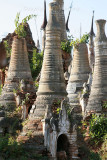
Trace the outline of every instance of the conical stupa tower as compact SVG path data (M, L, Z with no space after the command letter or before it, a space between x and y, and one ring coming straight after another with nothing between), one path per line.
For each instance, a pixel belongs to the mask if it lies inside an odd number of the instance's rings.
M58 98L58 99L66 97L67 94L66 91L64 77L63 69L61 52L60 39L60 26L58 20L58 4L55 2L53 2L49 4L49 20L46 29L46 44L44 53L44 57L41 74L38 91L37 94L37 98L35 103L32 107L31 113L31 117L39 118L44 116L46 108L47 105L52 103L54 99ZM35 107L36 104L36 109Z
M73 100L74 102L76 98L77 100L77 91L80 91L82 89L84 82L87 82L90 70L89 65L88 56L88 52L87 45L84 43L80 43L78 46L78 48L74 48L74 53L72 65L72 69L70 75L70 77L68 83L67 89L69 100L71 101Z
M34 92L33 84L33 80L31 74L30 67L28 59L27 51L26 42L24 38L20 38L14 37L12 45L12 51L11 56L10 63L7 76L2 92L0 99L0 104L4 106L10 106L14 105L15 107L15 100L13 91L14 89L17 90L19 88L20 82L23 79L25 82L26 87L26 91Z
M61 28L61 41L67 40L67 36L66 27L65 19L64 10L64 0L53 0L53 1L58 3L59 7L59 12L58 10L59 14L58 15Z
M96 21L97 29L97 34L95 40L95 64L93 76L93 80L92 84L91 91L87 107L86 108L86 112L101 112L102 109L101 104L102 101L107 99L107 38L105 34L105 26L106 20L98 20Z

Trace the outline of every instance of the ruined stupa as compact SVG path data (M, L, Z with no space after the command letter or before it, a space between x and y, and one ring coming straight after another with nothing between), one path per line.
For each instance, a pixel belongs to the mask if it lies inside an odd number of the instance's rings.
M95 40L95 64L93 76L93 80L92 84L91 91L87 107L86 108L86 112L101 112L102 108L101 105L102 101L107 99L107 38L105 34L105 26L106 20L98 20L96 21L97 29L97 34Z
M53 1L58 3L59 7L59 11L58 12L59 14L58 15L61 28L61 41L67 40L67 36L66 27L65 21L64 8L64 0L53 0Z
M32 107L31 113L31 117L39 118L44 116L46 108L46 106L51 104L52 103L54 99L58 98L58 99L66 97L67 94L66 91L64 77L62 62L61 48L60 43L60 26L58 20L58 6L56 2L52 2L54 3L50 3L49 8L49 20L46 29L46 42L44 54L44 58L42 68L41 74L38 91L37 92L37 97L36 101Z
M73 55L72 69L70 74L70 78L69 79L67 88L68 96L69 100L73 102L74 101L78 101L77 98L77 93L79 90L80 92L83 86L84 82L87 82L90 70L89 66L88 55L88 51L86 43L79 43L78 47L74 48L74 53L73 51L74 57Z
M26 40L23 38L18 38L15 36L13 40L12 47L12 51L11 56L10 63L7 76L2 92L0 99L0 104L4 106L15 106L15 99L14 95L13 90L18 90L20 86L20 81L23 80L24 80L24 84L26 92L34 92L32 76L31 75L30 67L28 59L27 49L26 44Z

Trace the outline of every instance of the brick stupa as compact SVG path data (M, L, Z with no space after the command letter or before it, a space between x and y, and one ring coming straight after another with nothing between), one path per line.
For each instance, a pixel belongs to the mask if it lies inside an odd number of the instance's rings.
M58 20L58 4L55 2L49 4L49 20L46 29L46 44L44 53L44 57L41 74L38 91L37 92L37 97L36 101L33 106L31 112L31 117L40 118L44 116L46 108L46 106L52 104L53 100L58 98L58 99L66 97L67 94L66 91L64 77L62 61L61 49L60 42L60 32L61 34L60 26Z
M27 92L34 92L33 81L31 74L30 67L28 59L27 49L26 44L26 40L23 38L19 38L19 39L15 36L13 40L12 46L12 50L10 62L7 76L2 92L1 96L0 97L0 104L4 106L14 106L16 105L15 100L14 94L13 92L14 88L15 90L19 89L20 85L20 81L23 80L24 80L26 93Z
M74 48L74 54L73 58L72 67L69 80L68 83L67 89L69 101L71 102L71 101L73 102L78 101L77 97L78 93L77 93L79 90L80 92L83 86L84 82L87 82L89 75L90 71L88 57L88 52L87 45L84 43L80 43L77 48Z

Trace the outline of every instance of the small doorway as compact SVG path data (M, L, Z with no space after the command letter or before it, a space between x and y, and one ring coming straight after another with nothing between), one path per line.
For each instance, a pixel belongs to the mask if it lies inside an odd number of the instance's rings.
M57 140L57 160L68 160L69 158L69 153L68 155L69 151L69 143L68 139L66 135L63 134L59 136Z

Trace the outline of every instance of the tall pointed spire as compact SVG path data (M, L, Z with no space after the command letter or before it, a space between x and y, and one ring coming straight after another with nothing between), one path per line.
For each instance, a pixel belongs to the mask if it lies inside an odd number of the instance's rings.
M72 1L68 15L68 17L66 23L66 31L69 32L71 30L68 28L68 24L71 11L72 7L72 5L73 1Z
M89 31L90 36L95 36L95 35L93 27L94 15L94 10L93 12L92 21L91 28L90 33Z
M66 31L69 32L71 30L68 28L69 16L70 18L71 9L70 9L66 23Z
M90 67L92 70L93 73L95 60L94 47L94 36L95 36L93 28L94 12L93 10L92 22L91 27L91 29L89 33L89 53L90 51L89 56L89 61Z
M41 27L41 29L45 30L47 24L47 20L46 9L46 0L44 0L44 19L43 23Z

